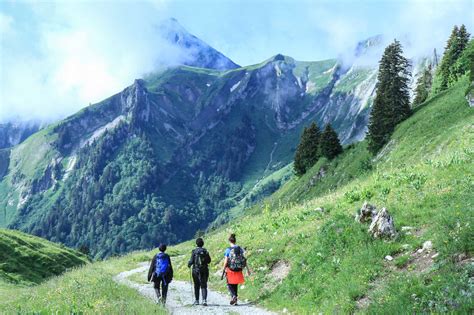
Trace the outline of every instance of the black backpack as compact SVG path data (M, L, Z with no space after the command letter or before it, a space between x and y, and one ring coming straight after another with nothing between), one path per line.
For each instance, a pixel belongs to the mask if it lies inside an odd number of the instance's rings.
M244 255L244 251L239 246L235 246L235 247L230 248L230 252L228 262L228 266L230 270L235 271L242 271L246 266L247 265L247 261Z
M206 249L202 248L198 248L194 250L193 264L195 269L199 270L203 270L207 268L208 264L208 255L209 255Z

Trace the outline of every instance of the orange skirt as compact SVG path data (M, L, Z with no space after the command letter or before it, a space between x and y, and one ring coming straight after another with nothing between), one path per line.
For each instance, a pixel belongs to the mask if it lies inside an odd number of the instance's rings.
M226 273L227 283L230 284L241 284L245 282L244 278L243 273L242 271L233 271L228 268L226 268Z

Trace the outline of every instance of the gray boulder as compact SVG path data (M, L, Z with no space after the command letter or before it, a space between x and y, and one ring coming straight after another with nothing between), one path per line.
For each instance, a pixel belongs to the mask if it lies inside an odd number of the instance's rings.
M368 222L373 220L373 218L377 215L377 211L376 207L372 205L367 202L364 202L364 203L358 214L356 216L356 221L362 223Z
M369 233L375 238L393 238L396 234L393 217L389 214L386 208L382 208L376 215L372 220L369 229Z

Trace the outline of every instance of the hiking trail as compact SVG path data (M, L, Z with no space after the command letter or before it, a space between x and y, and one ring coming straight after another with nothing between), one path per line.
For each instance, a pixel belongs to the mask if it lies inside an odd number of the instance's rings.
M174 280L170 282L166 306L167 310L172 314L241 314L264 315L272 315L277 314L258 307L249 302L239 301L239 305L235 306L228 305L230 299L227 295L208 289L208 306L193 306L193 290L189 282ZM135 289L141 294L146 297L156 301L156 297L152 283L137 283L127 278L134 274L141 273L146 280L149 264L148 262L139 263L140 267L120 273L114 277L115 281Z

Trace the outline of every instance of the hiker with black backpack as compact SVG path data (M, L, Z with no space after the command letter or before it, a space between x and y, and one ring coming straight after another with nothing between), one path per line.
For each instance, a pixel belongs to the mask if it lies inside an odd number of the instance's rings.
M228 289L231 296L230 305L237 305L238 295L238 285L244 283L245 281L243 274L243 269L247 267L247 273L250 277L250 269L248 268L246 259L244 255L245 253L243 249L240 246L236 245L236 238L235 234L231 234L229 238L230 246L226 250L224 256L225 256L222 277L226 276Z
M204 242L202 238L198 238L196 241L196 248L192 250L191 257L188 263L188 268L192 267L192 276L194 284L194 290L195 300L194 305L199 305L199 300L200 292L201 290L202 296L203 306L207 306L207 284L209 276L209 270L208 266L211 262L211 258L207 250L203 248Z
M173 270L170 257L169 255L165 253L167 247L164 243L159 246L159 253L154 256L151 262L148 274L148 282L152 281L154 284L154 289L159 303L165 304L167 296L168 288L169 283L172 281L173 275ZM160 291L160 285L161 287L161 294Z

